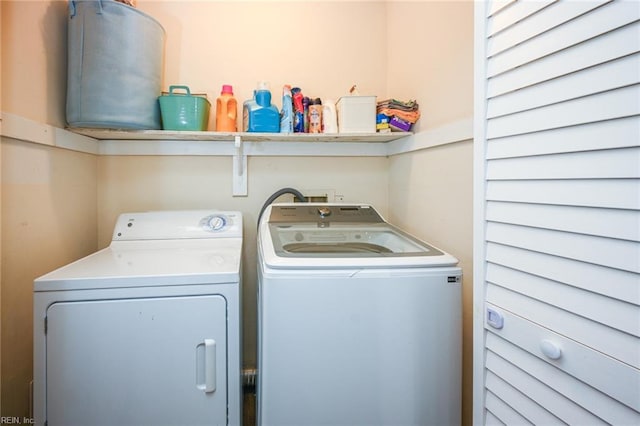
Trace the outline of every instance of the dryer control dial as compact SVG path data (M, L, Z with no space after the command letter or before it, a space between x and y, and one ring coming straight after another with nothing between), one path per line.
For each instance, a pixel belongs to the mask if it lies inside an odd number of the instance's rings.
M214 215L208 216L201 221L201 225L204 230L208 231L212 231L214 232L223 230L228 223L228 219L223 215L219 215Z

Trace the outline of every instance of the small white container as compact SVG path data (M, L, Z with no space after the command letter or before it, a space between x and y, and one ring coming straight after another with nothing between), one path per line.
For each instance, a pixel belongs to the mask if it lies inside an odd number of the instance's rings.
M336 105L338 126L339 133L376 133L376 96L344 96L339 99Z
M322 116L323 124L323 133L332 134L338 133L337 118L336 107L334 101L327 99L323 105L323 112Z

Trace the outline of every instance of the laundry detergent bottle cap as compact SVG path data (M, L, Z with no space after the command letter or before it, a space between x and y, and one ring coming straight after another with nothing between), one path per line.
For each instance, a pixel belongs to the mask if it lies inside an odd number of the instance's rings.
M228 94L233 95L233 86L231 85L226 85L226 84L222 86L221 94Z
M233 95L233 86L224 84L222 88L220 96L216 99L216 131L223 132L233 132L237 131L237 101Z
M270 83L262 81L257 83L257 87L255 93L255 99L258 105L262 107L271 107L271 94L269 84Z

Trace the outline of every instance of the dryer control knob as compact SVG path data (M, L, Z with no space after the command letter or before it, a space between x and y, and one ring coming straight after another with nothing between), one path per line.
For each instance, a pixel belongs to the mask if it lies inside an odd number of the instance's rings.
M226 226L227 222L226 218L223 216L215 215L211 215L213 216L208 217L205 224L205 228L206 230L215 231L220 231Z
M331 215L331 209L328 207L321 207L319 208L318 209L318 213L319 213L321 217L325 217Z

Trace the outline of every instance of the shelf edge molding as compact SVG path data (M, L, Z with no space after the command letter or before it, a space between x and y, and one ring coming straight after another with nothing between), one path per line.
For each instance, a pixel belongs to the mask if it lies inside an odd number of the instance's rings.
M397 155L421 150L443 145L467 141L473 139L473 117L472 117L457 120L438 127L413 134L411 137L395 140L387 144L389 156Z
M99 144L97 140L93 138L71 132L51 125L42 123L10 113L0 112L0 135L3 137L44 145L61 148L74 151L97 155L99 154Z

